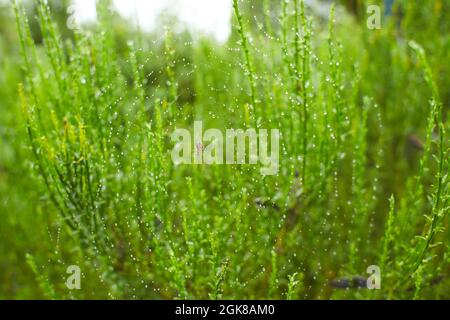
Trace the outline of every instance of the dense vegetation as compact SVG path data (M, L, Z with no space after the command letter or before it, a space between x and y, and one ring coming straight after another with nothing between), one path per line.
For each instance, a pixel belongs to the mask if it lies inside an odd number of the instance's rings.
M0 298L190 298L289 299L415 299L450 298L449 157L450 51L450 1L396 1L391 14L382 16L382 29L370 30L366 25L365 7L380 1L357 1L358 14L351 13L339 5L331 8L330 19L319 18L304 8L303 1L233 1L233 32L228 42L221 45L210 39L175 33L169 25L162 33L144 33L111 12L109 1L98 1L98 24L71 31L45 2L36 0L33 8L25 10L23 4L5 5L0 10ZM170 136L175 128L192 128L194 120L202 120L206 128L272 128L281 130L280 172L273 176L262 176L257 165L174 165L169 156L173 147ZM366 270L372 264L381 268L382 290L356 289L358 276L367 277ZM65 283L69 265L79 265L83 273L81 290L67 290Z

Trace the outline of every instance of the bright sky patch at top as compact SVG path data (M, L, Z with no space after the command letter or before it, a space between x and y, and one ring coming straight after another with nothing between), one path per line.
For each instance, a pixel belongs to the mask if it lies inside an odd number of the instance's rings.
M117 10L125 17L135 20L137 19L141 27L146 30L153 30L156 26L157 18L159 14L166 10L175 16L193 32L202 32L206 34L214 36L218 41L225 42L231 31L230 22L232 9L231 0L113 0L114 4ZM87 21L93 21L96 19L95 0L74 0L76 10L75 15L80 22Z

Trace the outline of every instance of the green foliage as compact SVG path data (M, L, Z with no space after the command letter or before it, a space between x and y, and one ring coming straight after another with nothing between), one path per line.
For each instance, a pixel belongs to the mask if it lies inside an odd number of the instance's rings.
M225 45L206 39L192 40L188 34L178 34L169 27L163 30L163 41L156 40L160 35L137 32L111 12L109 0L98 1L99 24L73 31L67 30L61 21L67 11L60 7L57 16L45 1L35 0L36 19L19 4L13 3L18 38L1 28L0 93L1 99L0 140L0 298L250 299L420 299L449 298L449 169L450 163L448 106L450 101L449 10L440 10L448 4L439 0L421 5L413 1L398 1L393 17L384 17L382 30L367 30L361 11L357 20L338 6L332 7L328 23L312 15L303 1L261 2L255 21L249 14L250 3L234 0L233 34ZM276 128L282 131L279 175L262 177L258 166L173 165L170 136L175 128L190 128L200 118L208 128ZM382 290L334 288L332 280L365 275L368 265L381 266ZM72 292L65 287L66 267L77 263L83 272L82 289ZM7 50L5 41L14 42Z

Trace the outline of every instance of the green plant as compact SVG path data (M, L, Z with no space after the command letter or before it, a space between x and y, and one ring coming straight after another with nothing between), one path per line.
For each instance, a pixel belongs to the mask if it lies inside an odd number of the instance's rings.
M0 178L0 253L5 262L0 265L0 283L9 283L0 289L0 297L172 299L353 299L448 298L449 272L449 204L448 85L449 57L448 14L431 6L399 1L406 18L400 23L389 20L381 30L367 31L364 21L355 20L339 6L332 7L329 22L315 18L303 1L283 1L279 7L264 0L264 23L256 29L242 2L233 0L235 29L226 45L204 39L191 41L169 28L163 32L164 42L157 42L158 37L132 28L112 14L109 0L98 1L99 24L68 32L59 23L46 1L35 0L39 30L35 30L22 4L13 3L18 39L0 63L0 92L2 99ZM169 139L175 127L191 128L196 119L211 128L260 128L281 130L279 175L262 177L257 165L175 165L169 156L173 146ZM381 266L382 290L375 292L354 286L370 265ZM77 262L83 271L82 290L69 292L63 282L67 265ZM423 30L414 22L416 17L430 22ZM20 266L20 279L14 279L11 265ZM28 283L22 294L13 289L16 283ZM347 290L332 285L336 283L347 283ZM41 33L43 43L34 40L35 33ZM268 17L268 8L280 9ZM409 42L412 33L420 44Z

